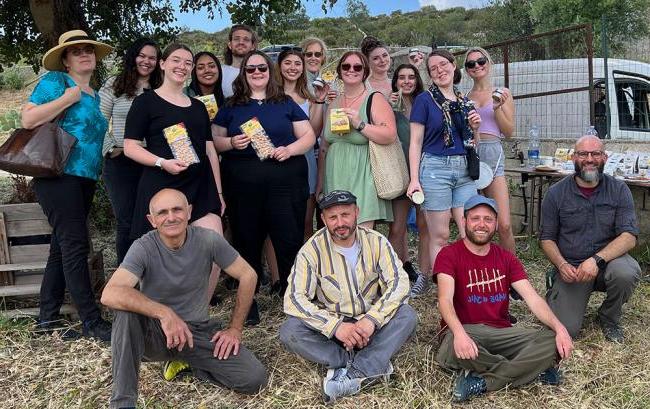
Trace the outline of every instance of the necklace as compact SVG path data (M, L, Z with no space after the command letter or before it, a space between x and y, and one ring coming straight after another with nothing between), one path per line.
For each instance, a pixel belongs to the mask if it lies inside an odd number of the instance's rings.
M365 94L366 90L364 87L363 91L356 96L354 97L348 98L347 95L343 94L344 99L344 103L345 107L349 107L353 105L361 96Z

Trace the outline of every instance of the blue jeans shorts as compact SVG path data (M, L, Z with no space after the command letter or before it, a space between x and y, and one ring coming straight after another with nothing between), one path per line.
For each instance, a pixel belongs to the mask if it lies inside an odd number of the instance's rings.
M453 208L463 207L465 202L472 196L477 193L476 185L473 180L469 177L467 167L467 161L464 155L445 156L438 156L424 153L420 163L420 182L425 198L423 205L424 209L430 211L444 211Z

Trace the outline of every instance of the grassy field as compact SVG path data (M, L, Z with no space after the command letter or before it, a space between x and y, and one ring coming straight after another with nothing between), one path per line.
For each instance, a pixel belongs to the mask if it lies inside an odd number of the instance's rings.
M596 322L596 309L604 297L601 293L594 295L589 307L584 330L572 357L561 365L565 378L564 384L558 387L531 384L522 388L495 392L457 407L475 408L650 408L650 283L643 280L624 310L625 345L616 345L605 341ZM0 320L0 400L3 408L107 408L112 382L110 348L98 342L86 340L64 342L56 336L38 337L33 334L33 320ZM278 340L278 329L284 319L280 299L266 295L263 288L259 300L262 316L262 325L244 330L244 344L254 352L269 369L270 384L256 396L246 397L212 385L188 378L167 382L162 380L160 363L144 363L141 370L139 408L323 408L320 385L324 370L283 350ZM440 317L436 305L435 290L411 302L420 317L417 332L394 359L395 374L389 383L374 386L353 397L343 399L334 406L342 408L412 408L451 407L450 396L452 377L435 364ZM533 245L531 250L520 253L532 281L539 291L543 290L543 275L549 266ZM106 271L114 270L115 258L111 233L95 232L93 239L96 249L104 249ZM233 293L219 287L224 304L210 311L226 322L234 302ZM522 302L512 302L511 309L521 325L538 326ZM26 99L26 92L18 95L1 91L0 98L10 103L0 108L0 113L17 106ZM0 201L9 197L7 180L0 180Z

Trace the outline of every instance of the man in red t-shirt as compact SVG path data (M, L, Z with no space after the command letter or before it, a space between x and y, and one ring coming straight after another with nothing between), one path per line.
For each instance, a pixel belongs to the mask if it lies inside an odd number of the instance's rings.
M454 401L462 401L489 391L497 390L509 384L516 386L525 384L539 377L542 382L559 385L560 375L555 365L558 353L561 358L568 358L573 348L572 340L566 329L531 285L520 261L510 252L491 242L497 228L497 206L494 200L476 194L464 204L464 213L466 237L442 249L435 260L434 271L437 275L439 306L444 336L436 358L440 365L450 370L462 370L456 378L453 394ZM509 294L511 286L520 294L534 315L549 328L537 329L512 327L508 316Z

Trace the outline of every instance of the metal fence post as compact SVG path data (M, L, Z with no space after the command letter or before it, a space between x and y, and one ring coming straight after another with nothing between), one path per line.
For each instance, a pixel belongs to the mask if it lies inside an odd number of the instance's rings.
M608 139L611 139L611 135L610 131L611 127L610 95L609 88L609 81L608 58L608 43L607 39L606 18L603 14L601 17L601 45L603 56L603 60L605 80L606 121L606 134L603 136Z

